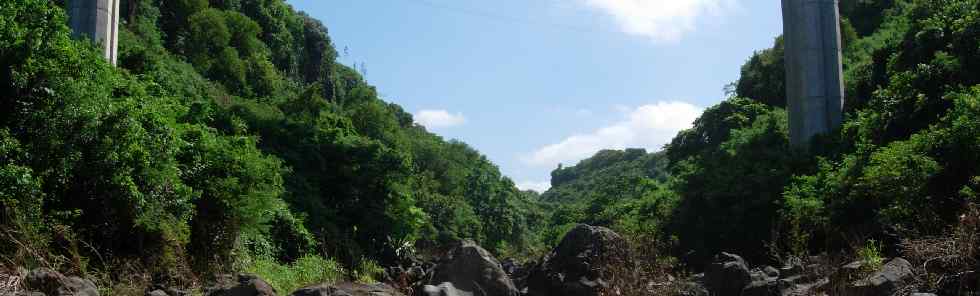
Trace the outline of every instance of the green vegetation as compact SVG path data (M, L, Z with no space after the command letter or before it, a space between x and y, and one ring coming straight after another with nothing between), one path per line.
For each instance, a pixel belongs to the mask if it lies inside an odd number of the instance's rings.
M334 262L312 255L306 255L289 264L283 264L274 259L267 258L248 260L241 262L243 266L241 270L248 273L256 275L267 282L278 291L293 291L306 286L316 284L333 282L342 279L344 275L344 269Z
M552 211L549 223L553 225L545 231L544 236L549 243L556 244L567 231L579 223L611 227L618 231L636 236L653 236L675 202L674 195L667 191L666 157L661 153L648 154L644 149L628 149L624 151L605 150L588 159L582 161L576 166L560 168L552 172L552 188L539 197Z
M370 260L362 260L359 264L357 268L354 272L354 278L358 281L364 283L374 283L379 282L382 278L384 270L377 262Z
M282 0L258 1L153 0L123 1L118 68L107 64L89 41L71 40L62 1L17 0L0 3L0 189L0 251L5 265L45 266L82 273L111 271L125 265L139 265L156 282L176 284L230 270L251 271L265 276L283 292L302 284L348 276L375 280L381 267L408 255L418 246L429 249L459 238L473 238L497 254L525 254L543 247L538 234L543 216L533 196L520 190L480 153L460 141L446 141L413 123L412 116L396 105L384 102L358 72L336 62L336 52L322 23L294 10Z
M978 199L980 188L980 0L842 1L847 99L845 125L837 132L817 138L809 149L795 149L788 144L781 40L747 60L731 97L706 110L690 129L679 133L663 151L603 151L579 164L552 171L552 189L544 193L522 192L484 156L466 144L429 133L398 105L385 102L357 71L335 61L337 54L323 25L279 0L248 1L162 0L124 1L118 67L109 66L89 42L71 39L61 1L17 0L0 2L0 238L0 265L55 268L80 273L109 273L136 265L156 283L183 283L218 272L245 271L261 275L280 291L344 277L366 281L378 280L381 268L417 252L426 255L457 239L470 238L500 256L530 258L555 242L577 222L609 226L674 258L655 258L664 262L682 262L697 268L719 251L737 252L753 262L763 262L772 256L848 250L851 240L884 242L886 232L919 238L947 232ZM877 244L858 249L867 258L882 258L890 246Z
M653 214L655 223L640 224L645 233L655 233L676 256L697 268L719 251L735 252L756 263L778 256L849 250L848 241L872 239L882 242L887 232L913 238L947 233L970 203L977 203L976 186L980 160L980 58L980 0L908 1L842 1L845 77L847 94L845 123L840 130L815 140L806 152L790 147L787 140L782 39L777 37L773 48L758 52L747 61L731 97L705 111L690 130L682 131L662 152L647 154L637 151L605 151L575 166L554 171L553 188L542 196L544 201L572 200L571 206L559 202L551 223L559 228L579 221L628 229L629 221L652 221L640 214ZM636 212L617 210L631 207L643 196L652 196L659 206ZM667 169L640 171L642 157L657 158L656 165ZM601 215L589 209L601 209Z
M883 265L884 261L881 244L873 240L869 240L865 245L859 248L856 253L863 263L865 264L866 272L871 273L880 270Z

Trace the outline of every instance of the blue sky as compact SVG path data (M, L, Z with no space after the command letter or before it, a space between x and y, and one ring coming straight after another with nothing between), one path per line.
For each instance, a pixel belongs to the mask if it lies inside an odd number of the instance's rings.
M559 164L572 165L601 149L644 148L656 152L680 130L688 127L704 108L718 103L724 96L724 86L738 78L739 68L754 51L771 46L773 40L782 30L779 1L771 0L345 0L287 0L292 5L325 23L344 64L364 65L367 80L376 86L385 100L397 103L415 115L417 122L448 139L460 139L485 154L523 189L546 190L551 171Z

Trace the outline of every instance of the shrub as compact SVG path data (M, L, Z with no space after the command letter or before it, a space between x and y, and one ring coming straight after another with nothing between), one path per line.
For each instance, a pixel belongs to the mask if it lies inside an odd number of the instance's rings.
M217 136L207 128L190 126L182 134L184 140L193 144L183 150L180 155L182 163L183 180L194 188L199 197L195 201L195 214L191 222L191 251L196 260L197 269L202 271L214 265L221 266L231 261L231 252L241 233L268 234L269 224L285 206L279 197L283 190L280 161L259 151L255 146L255 139L249 137Z
M41 207L43 203L43 195L40 190L40 183L30 168L18 165L16 161L22 154L18 141L10 137L6 129L0 129L0 254L5 260L0 262L0 266L7 264L12 265L33 267L44 264L44 252L48 239L44 234L45 230Z

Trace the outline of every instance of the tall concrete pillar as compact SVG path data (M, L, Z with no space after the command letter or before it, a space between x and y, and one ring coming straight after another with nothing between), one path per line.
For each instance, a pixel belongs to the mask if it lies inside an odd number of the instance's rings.
M784 32L787 99L787 110L789 114L790 140L795 147L806 147L814 135L829 132L839 127L842 121L844 93L842 73L842 54L839 21L838 0L782 0Z
M90 38L102 47L105 57L109 62L115 65L117 56L118 40L119 6L120 0L68 0L68 6L69 22L73 32L73 36L77 38L85 37Z

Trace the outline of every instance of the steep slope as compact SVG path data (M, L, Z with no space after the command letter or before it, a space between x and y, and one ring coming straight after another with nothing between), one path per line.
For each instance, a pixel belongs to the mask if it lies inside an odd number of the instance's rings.
M373 260L392 263L418 246L427 249L460 238L472 238L499 254L523 253L541 246L536 232L542 214L534 198L518 190L486 157L464 143L445 140L413 123L413 117L397 105L383 101L358 72L335 61L336 52L323 25L280 0L178 0L123 0L118 69L99 59L88 41L70 40L62 1L29 0L0 3L0 134L3 189L0 193L0 231L12 239L0 241L0 253L11 260L2 264L55 265L53 260L101 257L99 269L109 269L131 260L152 268L149 273L162 279L185 278L189 272L251 268L258 262L290 262L312 256L335 258L352 270Z

